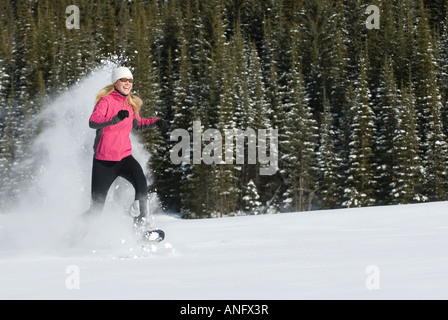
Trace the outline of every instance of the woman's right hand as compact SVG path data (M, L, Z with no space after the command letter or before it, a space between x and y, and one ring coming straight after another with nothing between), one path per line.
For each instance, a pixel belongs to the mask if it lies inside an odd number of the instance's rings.
M124 120L124 119L129 117L129 111L125 110L120 110L117 114L117 116L120 121Z

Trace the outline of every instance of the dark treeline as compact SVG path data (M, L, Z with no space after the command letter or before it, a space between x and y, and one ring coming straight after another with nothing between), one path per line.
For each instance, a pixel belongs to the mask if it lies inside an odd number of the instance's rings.
M153 186L168 209L182 212L185 217L204 217L241 212L258 213L375 205L398 204L448 199L448 156L447 139L448 117L448 26L446 1L400 0L367 1L345 0L100 0L3 0L0 4L2 31L0 38L0 165L2 198L13 198L18 176L12 165L25 155L29 143L40 127L24 129L27 119L39 112L51 97L67 89L105 60L123 62L133 70L136 81L134 88L144 101L142 116L158 115L170 121L172 130L183 127L193 134L193 121L200 121L204 129L279 129L279 169L273 176L260 175L260 164L172 164L169 151L177 143L153 131L144 133L141 138L152 155L148 163L154 173ZM66 27L68 5L77 5L80 14L79 29ZM379 28L367 29L366 22L374 12L365 10L370 4L379 7Z

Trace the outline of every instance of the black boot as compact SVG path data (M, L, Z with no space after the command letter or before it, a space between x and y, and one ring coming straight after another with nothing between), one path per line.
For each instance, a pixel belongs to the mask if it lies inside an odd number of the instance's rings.
M145 225L148 214L147 200L138 200L139 209L140 211L140 215L134 218L134 226L138 228L140 228L144 226Z

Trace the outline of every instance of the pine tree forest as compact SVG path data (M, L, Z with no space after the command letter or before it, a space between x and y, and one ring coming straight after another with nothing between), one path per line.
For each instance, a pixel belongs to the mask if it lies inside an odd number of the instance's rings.
M170 131L164 135L152 130L142 133L139 137L152 156L147 163L153 174L152 186L168 211L181 212L184 218L214 217L241 213L256 214L448 200L448 0L100 0L1 0L0 7L2 29L0 42L0 193L13 199L17 176L13 164L25 156L30 141L43 128L25 126L28 119L42 110L51 98L67 90L105 61L115 61L130 67L136 80L134 90L143 100L142 117L152 117L155 113L170 122ZM278 129L278 171L272 175L260 175L260 163L226 164L188 163L172 164L169 152L177 142L170 141L170 132L177 128L193 131L193 121L199 121L204 129ZM70 29L66 26L71 4L79 8L79 27Z

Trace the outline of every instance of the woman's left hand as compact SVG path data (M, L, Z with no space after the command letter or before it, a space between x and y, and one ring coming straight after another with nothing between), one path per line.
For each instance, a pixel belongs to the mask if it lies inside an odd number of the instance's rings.
M167 131L168 131L169 127L170 127L168 122L164 120L160 119L157 119L155 123L163 134L164 133Z

